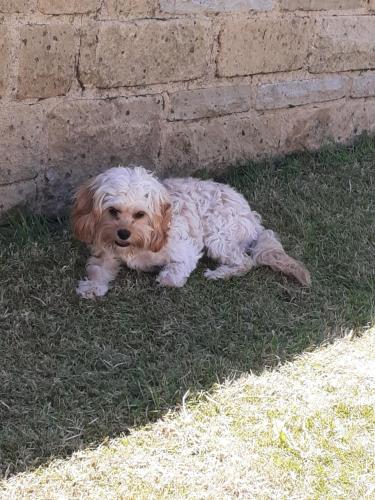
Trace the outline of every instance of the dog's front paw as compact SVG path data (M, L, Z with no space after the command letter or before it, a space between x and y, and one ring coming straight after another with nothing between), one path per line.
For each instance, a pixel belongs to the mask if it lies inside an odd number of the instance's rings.
M205 269L207 270L205 271L204 272L204 276L209 280L217 280L219 278L217 274L216 270Z
M107 293L108 289L107 285L88 280L80 281L76 290L77 294L86 299L94 299L95 297L99 297L103 296Z
M157 282L162 286L169 287L176 287L178 288L183 287L187 280L187 278L185 277L179 277L178 275L174 274L167 270L163 270L165 271L160 272L157 278Z

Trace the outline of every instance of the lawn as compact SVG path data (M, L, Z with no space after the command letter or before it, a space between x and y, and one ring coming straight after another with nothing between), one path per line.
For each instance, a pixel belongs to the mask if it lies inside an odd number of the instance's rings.
M294 282L265 268L256 269L247 276L225 282L208 282L202 275L203 269L213 263L204 260L182 290L159 289L153 276L124 270L107 296L95 301L80 300L75 293L76 281L83 276L87 250L79 243L72 240L69 225L64 221L50 221L40 218L14 218L9 225L0 227L0 469L5 478L43 465L55 458L68 458L74 451L95 447L109 438L125 437L131 430L160 418L179 404L187 390L192 398L201 393L209 393L217 383L238 378L249 372L259 375L266 369L273 369L302 353L353 331L358 334L374 322L375 254L374 238L375 230L374 196L375 190L375 139L363 138L353 147L330 147L319 152L294 155L281 160L246 165L229 170L223 179L233 185L248 198L253 208L262 214L265 225L278 231L287 250L306 264L312 275L312 289L304 289Z

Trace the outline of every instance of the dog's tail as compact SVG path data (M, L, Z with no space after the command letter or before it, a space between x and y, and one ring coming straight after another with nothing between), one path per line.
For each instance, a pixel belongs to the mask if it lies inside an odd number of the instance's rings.
M272 269L294 277L304 286L310 286L311 282L310 273L302 263L287 255L276 235L272 230L265 230L261 232L256 241L253 242L251 246L250 251L256 265L265 265L271 267Z

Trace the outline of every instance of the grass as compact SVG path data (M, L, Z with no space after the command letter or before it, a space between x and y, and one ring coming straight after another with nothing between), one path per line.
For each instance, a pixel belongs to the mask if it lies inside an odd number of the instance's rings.
M120 437L118 442L127 444L129 430L155 420L178 406L187 390L193 395L209 391L217 384L249 372L260 374L266 368L274 368L300 354L352 331L360 332L374 321L374 244L375 140L365 138L353 147L333 147L314 154L299 154L278 161L247 165L230 171L224 178L246 195L254 208L262 214L266 226L276 229L290 253L304 261L312 273L313 285L311 290L302 289L295 283L264 268L257 269L246 277L225 282L207 282L201 272L211 262L203 262L182 290L165 290L156 286L154 277L124 270L107 297L93 302L80 300L74 292L76 281L83 276L87 250L72 238L66 222L24 217L0 228L0 468L4 477L31 470L54 459L68 457L75 451L96 446L109 438ZM310 425L322 428L321 457L313 463L322 482L313 487L324 496L329 470L335 470L335 454L324 453L324 437L334 431L337 419L345 422L345 411L354 418L373 421L369 407L352 408L345 398L337 402L337 414L313 413ZM279 433L279 449L275 450L260 431L259 437L264 449L272 448L272 461L300 476L305 462L291 451L288 430ZM234 417L230 432L246 444L246 434L257 417L255 411ZM368 463L366 452L343 447L347 463ZM256 409L263 392L249 385L249 399ZM209 411L219 418L222 412L212 404ZM267 411L280 411L277 398ZM182 496L190 484L179 481ZM110 446L100 448L100 453L112 453ZM202 426L207 429L207 420L202 416ZM147 434L145 447L152 448ZM346 478L350 484L356 470ZM141 493L145 487L142 481L138 484Z
M47 467L41 467L31 473L21 474L0 484L0 495L3 500L32 499L90 498L163 499L188 498L324 499L374 498L375 486L375 328L358 338L347 337L330 346L302 356L274 371L267 370L260 375L244 375L235 381L216 387L210 392L185 400L179 412L170 413L156 423L135 431L129 436L117 437L95 448L78 452L68 459L55 461Z

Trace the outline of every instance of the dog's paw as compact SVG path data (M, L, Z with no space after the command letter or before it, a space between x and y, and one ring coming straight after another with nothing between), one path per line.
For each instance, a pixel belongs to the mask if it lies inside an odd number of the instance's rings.
M204 271L204 276L209 280L218 280L220 277L216 271L217 270L206 269L205 273Z
M95 297L99 297L103 296L107 293L108 289L107 285L88 280L80 281L76 290L77 294L83 298L88 299L94 299Z
M183 287L187 280L187 278L185 277L180 277L168 271L164 271L160 272L157 278L157 282L162 286L169 287L175 287L179 288Z

